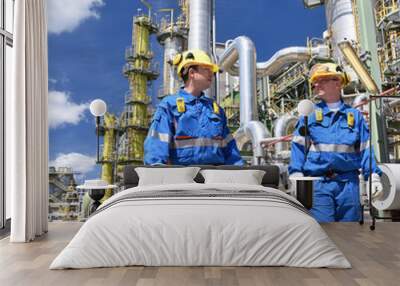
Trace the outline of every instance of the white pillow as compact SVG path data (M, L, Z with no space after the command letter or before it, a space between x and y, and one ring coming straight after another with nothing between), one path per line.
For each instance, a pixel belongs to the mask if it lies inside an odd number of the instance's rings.
M219 170L212 169L208 170L204 170L200 171L205 180L205 183L229 183L242 184L257 185L261 185L264 174L265 176L265 171L259 170Z
M194 179L201 168L197 167L190 167L168 168L152 168L138 167L134 169L137 173L139 178L138 186L157 185L174 184L195 183Z

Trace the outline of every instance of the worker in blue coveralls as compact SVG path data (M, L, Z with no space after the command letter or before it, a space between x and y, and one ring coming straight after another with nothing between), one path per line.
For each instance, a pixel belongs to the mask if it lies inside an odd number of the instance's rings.
M308 118L308 135L311 141L306 158L305 156L304 117L300 118L297 124L291 147L291 160L289 168L290 177L313 176L319 176L323 179L314 182L313 206L310 213L320 222L349 221L359 221L361 217L361 210L359 188L359 169L366 181L372 171L372 200L381 196L383 191L380 177L382 172L377 166L374 157L372 157L372 170L369 169L370 152L368 127L360 111L344 103L341 97L341 90L348 82L348 76L342 71L341 67L333 63L320 63L313 66L310 71L310 80L314 94L322 101L315 106L315 111Z
M203 50L189 50L174 56L173 63L177 68L177 73L184 83L184 87L179 90L176 94L165 97L159 104L153 118L144 146L144 163L151 165L163 164L184 165L199 165L203 164L216 165L244 165L236 144L227 126L227 120L223 109L212 98L206 97L203 91L210 87L215 73L219 71L218 66L212 62L210 58Z

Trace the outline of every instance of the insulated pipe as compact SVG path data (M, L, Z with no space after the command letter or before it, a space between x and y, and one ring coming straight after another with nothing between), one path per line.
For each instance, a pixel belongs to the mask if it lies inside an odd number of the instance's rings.
M296 62L306 62L311 58L316 56L322 58L329 58L329 48L323 44L319 46L310 48L306 47L290 47L282 49L275 53L269 60L265 62L257 63L257 76L261 77L273 75L280 71L283 67L289 63Z
M345 40L357 42L357 35L356 28L355 17L353 13L353 0L326 0L325 3L325 9L327 25L330 36L333 52L333 57L337 59L343 59L343 56L337 44L342 41Z
M359 105L364 102L369 100L369 98L367 94L361 94L357 95L353 101L352 106L354 107Z
M365 102L366 103L368 102L369 98L367 94L358 94L353 101L352 106L353 107L361 111L365 110L364 109L364 106L366 106Z
M260 164L260 158L264 158L264 151L260 143L263 138L270 137L270 134L264 125L258 121L256 89L256 51L253 42L248 38L244 36L240 36L231 42L220 57L219 64L220 67L229 72L230 68L239 60L240 109L240 128L235 132L234 136L237 141L240 150L250 139L252 143L254 164Z
M362 40L357 38L357 31L356 27L355 16L353 13L353 5L355 5L355 1L351 0L326 0L324 4L325 4L325 9L327 25L330 40L332 49L332 54L333 58L338 59L343 65L345 73L348 73L352 82L356 82L358 80L358 76L354 71L347 63L338 45L338 43L344 40L347 40L351 42L358 42Z
M275 53L269 60L265 62L261 62L256 64L257 76L262 77L273 75L280 71L284 66L290 63L295 62L305 62L314 57L325 58L329 58L329 48L323 44L319 46L310 48L306 47L290 47L282 49ZM227 72L234 76L238 76L239 72L237 65L232 65Z
M400 210L400 178L399 174L400 170L400 164L380 164L379 166L382 171L382 175L381 179L383 186L383 195L379 198L372 201L373 206L377 209L382 211L385 210Z
M211 0L191 0L189 4L189 16L190 22L189 26L188 49L199 49L204 51L210 55L211 43L211 25L212 21L211 19L212 9Z
M274 136L279 138L289 134L288 133L290 127L294 127L297 122L298 118L295 116L287 114L281 116L275 121L274 125ZM275 144L275 150L277 154L288 149L284 150L285 144L287 147L288 143L284 142L279 142Z
M261 141L266 138L271 137L270 133L268 131L264 125L259 121L249 121L237 130L234 135L237 145L239 149L243 149L244 145L250 140L252 142L253 152L253 159L255 164L258 165L259 159L264 157L264 150L261 146Z
M239 74L240 96L240 122L241 126L246 123L253 120L258 120L256 90L256 52L252 41L248 38L244 36L240 36L235 39L225 50L221 56L218 65L224 70L230 73L230 69L239 59L239 64L240 70Z
M393 108L394 107L398 107L396 106L400 105L400 99L397 99L393 100L389 102L389 106Z
M163 95L171 94L175 94L179 87L179 80L177 77L176 73L172 64L170 64L174 56L182 51L183 43L183 38L178 34L171 37L166 38L164 42L164 68L163 75L164 82L163 84L164 88Z

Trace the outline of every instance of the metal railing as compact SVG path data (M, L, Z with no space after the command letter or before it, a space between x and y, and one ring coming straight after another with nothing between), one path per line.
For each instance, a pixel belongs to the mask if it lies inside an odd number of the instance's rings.
M146 14L139 10L137 14L134 18L134 23L142 24L147 26L148 27L149 27L151 32L156 32L158 29L157 21L157 17L153 14L150 15Z
M126 47L125 52L125 57L126 61L131 61L139 57L145 58L150 60L151 59L153 58L154 54L152 51L147 51L143 52L137 49L135 45L131 45L133 46Z
M151 103L151 99L150 96L146 95L146 97L142 100L138 98L135 95L135 90L133 89L131 89L127 91L124 96L125 102L125 104L131 104L136 103L143 104L147 105Z
M376 23L378 25L389 15L390 15L399 10L399 5L397 0L378 0L376 3L375 7Z
M384 44L378 51L380 66L382 73L391 73L391 65L400 61L400 31L396 30L392 30L384 34L385 38Z
M136 63L129 62L124 65L122 70L123 74L127 76L130 73L139 73L147 75L150 79L154 79L158 77L159 73L159 66L158 62L151 62L145 63L141 60L139 64L134 64Z
M303 63L297 63L272 82L274 83L271 87L271 92L273 95L277 93L281 93L289 87L293 86L294 83L303 81L306 78L305 75L308 72L307 65Z

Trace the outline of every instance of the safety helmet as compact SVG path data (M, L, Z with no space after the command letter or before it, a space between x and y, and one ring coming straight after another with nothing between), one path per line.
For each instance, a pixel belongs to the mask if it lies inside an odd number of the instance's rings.
M204 51L200 50L189 50L182 53L177 53L173 59L173 64L178 67L177 68L177 72L180 78L181 77L182 71L184 68L190 67L188 66L199 65L208 67L213 71L211 72L215 73L219 71L219 67L211 61L210 57Z
M340 66L334 63L316 63L311 69L309 75L311 85L312 84L318 79L324 77L329 77L333 76L338 77L340 78L342 83L342 87L346 86L349 82L350 80L348 75L344 72Z

